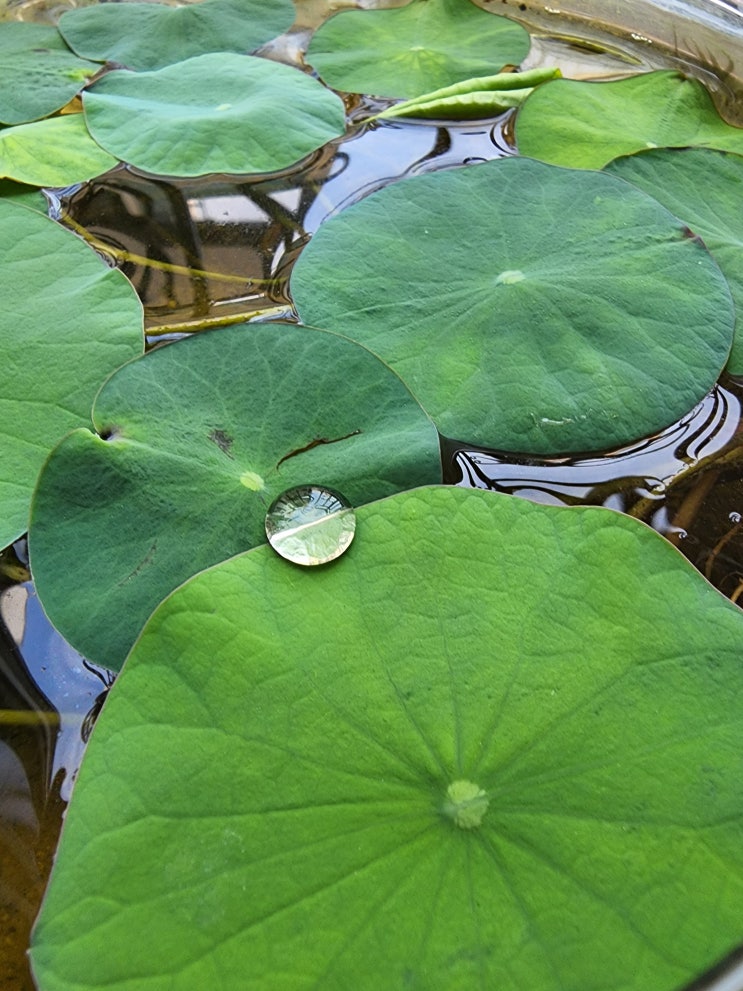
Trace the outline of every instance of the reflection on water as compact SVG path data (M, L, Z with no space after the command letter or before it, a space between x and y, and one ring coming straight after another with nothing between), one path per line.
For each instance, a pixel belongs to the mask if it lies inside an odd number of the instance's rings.
M144 304L149 334L186 330L246 318L262 311L287 316L290 312L286 286L292 263L309 237L331 213L402 177L490 159L512 152L503 133L508 113L494 121L445 126L412 122L385 122L357 125L347 136L324 147L298 167L259 177L211 176L199 179L165 181L139 174L123 166L104 176L81 185L59 196L58 215L62 221L93 241L131 280ZM359 104L355 113L369 115L369 104L363 112Z
M743 379L724 378L693 411L657 435L602 455L546 459L520 458L497 452L476 450L446 440L443 445L446 480L455 484L495 490L554 505L602 505L626 513L650 525L677 546L707 578L735 602L743 593L743 430L740 423L743 406Z
M21 543L0 554L0 988L4 991L30 991L34 988L25 955L30 929L38 911L72 784L78 768L90 722L89 716L107 686L107 673L87 665L47 623L26 571L24 550Z

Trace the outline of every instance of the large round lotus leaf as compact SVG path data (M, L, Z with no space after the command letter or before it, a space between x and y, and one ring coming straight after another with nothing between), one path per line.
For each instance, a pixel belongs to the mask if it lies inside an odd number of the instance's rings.
M527 31L515 22L487 12L466 0L413 0L404 7L386 10L346 11L337 14L320 26L311 39L306 58L328 84L341 90L393 97L413 97L476 76L492 75L507 64L518 64L529 52L530 40Z
M0 204L0 364L3 370L0 410L0 547L8 544L27 529L30 497L37 475L50 448L67 432L90 422L90 408L99 386L114 369L143 350L142 307L130 283L120 272L109 268L82 240L34 210L1 199Z
M114 987L121 991L245 991L424 989L428 991L598 991L675 991L739 942L743 912L743 795L739 778L743 743L743 616L660 537L631 519L598 508L557 509L493 494L444 487L409 492L359 510L356 540L345 556L325 569L301 571L262 546L201 575L174 593L150 619L105 707L84 760L31 953L40 991Z
M106 172L117 164L117 160L101 148L90 136L81 113L60 116L0 130L0 175L22 182L39 186L60 187L82 182Z
M446 437L512 451L543 454L606 449L652 433L675 421L705 396L725 364L733 335L733 308L727 284L710 255L686 227L649 195L603 173L562 169L525 159L512 158L411 179L385 188L324 223L300 256L291 278L291 289L302 320L342 332L370 348L397 371Z
M322 484L340 491L355 505L441 478L437 431L397 377L366 350L336 335L293 325L259 324L225 328L157 350L119 370L106 384L96 400L93 419L100 436L81 429L57 445L40 476L33 505L30 546L37 590L48 616L63 635L87 657L118 668L153 608L176 586L201 569L265 541L264 519L272 500L284 490L300 484ZM74 554L75 596L69 595L70 553Z
M733 374L743 374L743 220L739 207L743 199L743 157L710 149L695 149L677 150L659 149L621 158L607 165L606 171L625 179L652 195L700 235L718 263L729 284L736 306L736 320L735 337L726 369Z
M277 170L293 164L328 141L342 134L346 125L342 100L304 72L270 60L229 53L202 55L154 72L112 71L84 93L83 101L87 124L94 139L111 154L147 172L177 176L193 176L216 172L240 174Z
M70 101L100 66L79 58L70 51L54 27L20 22L0 23L0 123L17 124L39 119L57 111Z
M743 153L743 130L725 123L719 116L708 92L699 82L672 71L657 71L610 82L592 82L558 79L537 87L522 106L516 120L516 139L521 153L554 164L583 168L600 168L613 158L655 147L704 146Z
M59 30L72 49L87 58L111 61L130 68L144 70L154 69L209 52L248 52L287 30L294 20L294 7L291 0L203 0L188 6L175 7L156 3L107 3L65 12L59 20Z

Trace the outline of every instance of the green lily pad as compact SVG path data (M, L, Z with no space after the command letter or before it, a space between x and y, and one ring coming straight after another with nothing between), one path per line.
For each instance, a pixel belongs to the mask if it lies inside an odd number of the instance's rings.
M704 146L743 153L743 130L725 123L719 116L709 94L702 84L673 71L664 70L607 82L591 82L559 79L541 86L530 95L518 113L515 130L520 153L554 164L587 169L600 168L616 157L656 147Z
M518 64L527 55L530 45L529 33L516 22L485 11L466 0L413 0L403 7L383 10L350 10L336 14L320 26L311 39L306 58L328 85L340 90L392 97L414 97L472 77L489 75L509 64Z
M511 158L406 180L382 189L325 222L301 254L289 283L299 315L305 322L339 331L367 346L395 369L446 437L511 451L539 454L608 449L650 434L674 422L704 397L725 365L732 339L734 315L729 289L713 259L686 227L649 195L603 173L561 169L526 159Z
M476 119L495 115L507 109L519 106L532 91L534 87L562 75L558 68L538 68L522 72L511 72L470 79L394 105L375 116L382 119L401 117L420 118L444 118L452 120Z
M177 176L194 176L217 172L236 174L272 171L287 167L345 131L345 118L342 100L314 79L295 68L269 60L227 52L199 56L153 72L110 71L83 96L85 118L93 138L112 155L147 172Z
M606 171L625 179L652 195L702 237L728 281L736 307L735 337L726 369L733 374L743 374L743 219L740 214L740 205L743 198L743 157L710 149L688 149L684 150L654 150L615 160L606 167Z
M27 530L30 499L36 477L50 449L67 432L90 422L90 406L100 385L113 370L143 350L142 307L129 281L118 271L110 269L81 239L34 210L2 199L0 203L0 310L4 332L0 336L0 362L5 372L0 406L0 546L5 546Z
M625 991L675 991L739 942L743 900L741 753L743 749L743 616L658 535L627 517L598 508L556 509L494 494L442 487L405 493L359 510L357 539L340 561L324 569L299 570L263 546L200 575L174 593L153 615L110 695L85 757L31 951L39 991L76 991L81 987L191 991L400 989L534 991L620 987Z
M54 187L61 187L88 180L109 170L118 164L118 160L102 149L90 136L81 113L60 116L0 130L0 175L31 185Z
M6 179L0 179L0 197L9 202L24 206L46 215L48 210L48 201L40 189Z
M354 505L441 478L438 436L432 424L395 375L364 349L333 334L292 325L258 324L222 328L153 352L119 370L100 391L92 415L98 435L81 429L58 444L39 478L33 506L30 547L37 592L51 621L82 654L111 668L119 667L152 610L172 589L199 570L265 541L264 519L273 499L286 489L309 483L336 488ZM70 553L73 547L76 595L69 595Z
M212 52L247 52L255 49L289 29L294 19L294 7L291 0L202 0L191 5L177 7L156 3L108 3L67 11L59 19L59 31L72 49L86 58L111 61L132 69L145 70L157 69L196 56Z
M101 66L78 57L70 51L55 27L22 22L5 22L0 24L0 122L7 124L25 123L45 117L64 107Z

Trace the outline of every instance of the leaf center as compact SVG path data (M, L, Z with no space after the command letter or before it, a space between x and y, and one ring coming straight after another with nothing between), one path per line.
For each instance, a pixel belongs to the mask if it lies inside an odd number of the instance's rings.
M468 780L462 779L451 782L446 793L446 800L443 806L443 813L453 820L454 824L462 829L472 829L480 826L488 807L489 801L485 792L476 784Z

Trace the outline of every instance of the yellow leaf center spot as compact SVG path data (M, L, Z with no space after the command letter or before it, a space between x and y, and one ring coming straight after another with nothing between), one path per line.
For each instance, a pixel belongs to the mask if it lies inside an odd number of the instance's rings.
M247 471L240 476L240 483L252 491L262 491L265 487L265 483L263 478L255 472Z
M524 280L526 277L522 271L518 270L505 270L498 275L495 281L496 285L503 284L514 284Z
M461 779L450 783L446 793L446 799L443 806L443 813L452 820L456 826L462 829L472 829L480 826L488 807L489 801L485 791L476 784L466 779Z

